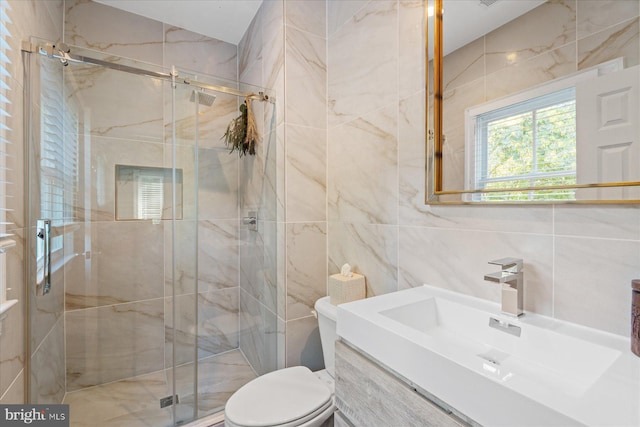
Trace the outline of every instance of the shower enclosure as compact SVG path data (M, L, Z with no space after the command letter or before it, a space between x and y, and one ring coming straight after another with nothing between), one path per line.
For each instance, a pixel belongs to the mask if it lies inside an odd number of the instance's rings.
M24 54L28 83L25 90L26 143L25 166L28 265L28 396L30 403L68 403L72 426L175 426L221 410L229 396L247 381L276 368L276 228L274 94L265 89L186 72L177 63L169 70L93 51L32 39ZM256 156L239 156L237 152L230 153L221 138L246 96L250 96L261 136Z

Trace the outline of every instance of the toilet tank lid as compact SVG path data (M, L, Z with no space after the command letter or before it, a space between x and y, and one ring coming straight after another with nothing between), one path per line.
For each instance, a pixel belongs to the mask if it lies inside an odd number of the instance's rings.
M320 314L334 321L337 321L337 306L330 303L330 297L326 296L321 298L317 300L314 306L315 310Z
M325 405L332 397L332 393L324 383L306 367L298 366L272 372L257 378L241 387L228 401L225 408L225 417L234 424L249 427L271 426L285 424L304 417Z

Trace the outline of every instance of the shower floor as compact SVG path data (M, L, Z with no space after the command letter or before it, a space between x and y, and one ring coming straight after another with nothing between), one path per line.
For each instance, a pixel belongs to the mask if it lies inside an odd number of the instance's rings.
M172 380L171 369L160 371L68 393L65 396L63 403L70 405L70 427L112 427L135 427L142 426L159 427L172 426L172 407L160 408L159 399L171 395ZM225 353L200 360L198 366L199 385L198 390L198 418L223 408L228 398L240 387L257 376L240 350L233 350ZM180 402L176 407L176 419L188 422L194 418L193 405L194 401L193 390L194 367L192 363L176 367L176 387Z

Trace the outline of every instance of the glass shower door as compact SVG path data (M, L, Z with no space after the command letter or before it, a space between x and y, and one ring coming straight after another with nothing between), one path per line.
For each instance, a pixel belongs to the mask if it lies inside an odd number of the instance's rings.
M172 140L166 140L165 91L171 82L96 65L69 61L65 66L59 59L30 54L29 104L30 114L28 187L29 252L30 326L30 365L29 398L32 403L69 403L72 425L135 425L142 420L157 425L174 425L172 407L160 408L161 399L172 396L172 364L167 359L166 334L172 277L167 275L167 230L172 222L173 203L182 197L179 191L174 191L174 182L181 178L164 164ZM39 220L50 221L50 233L42 233ZM112 61L131 62L112 57Z
M276 276L275 117L273 104L254 102L262 139L255 156L239 157L237 152L230 153L221 138L231 120L238 116L243 97L221 91L204 90L184 82L185 76L196 82L196 76L182 73L177 81L133 73L127 67L149 68L147 64L72 47L72 53L105 61L102 66L30 53L28 61L29 83L26 92L29 112L27 221L32 225L28 232L29 354L28 396L32 403L69 403L72 426L178 425L222 410L229 396L245 383L276 368L277 281ZM258 94L261 89L243 85L241 89ZM255 215L256 229L243 219ZM227 88L238 88L238 82L222 82ZM199 81L221 82L210 77L198 76Z

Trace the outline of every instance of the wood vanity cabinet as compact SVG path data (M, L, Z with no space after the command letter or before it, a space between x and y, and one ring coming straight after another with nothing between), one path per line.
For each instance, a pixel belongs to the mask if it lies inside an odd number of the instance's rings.
M452 427L469 426L469 424L438 406L419 393L408 384L343 341L337 340L335 350L335 394L337 410L334 421L335 427L381 427L398 426L407 427L411 426L422 427Z

